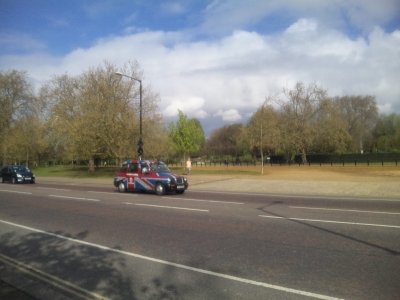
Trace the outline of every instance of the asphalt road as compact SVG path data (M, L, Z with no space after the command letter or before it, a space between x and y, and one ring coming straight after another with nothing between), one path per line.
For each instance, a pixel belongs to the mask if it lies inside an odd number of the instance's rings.
M150 194L134 193L120 194L111 186L86 186L38 183L21 185L1 184L0 189L0 278L18 288L25 293L39 299L400 299L400 201L392 199L347 198L252 194L189 190L183 195L168 195L161 197Z

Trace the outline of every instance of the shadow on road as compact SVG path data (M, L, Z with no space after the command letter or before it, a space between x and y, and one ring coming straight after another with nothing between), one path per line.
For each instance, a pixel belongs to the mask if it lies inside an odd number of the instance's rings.
M53 235L61 236L69 239L84 240L90 232L84 231L73 236L60 231L47 233L31 233L22 235L12 232L0 235L0 257L8 257L34 269L71 284L79 288L67 287L75 291L83 289L98 296L90 294L84 299L110 299L121 300L150 299L154 300L161 299L190 299L197 298L199 291L195 287L204 286L200 290L201 298L208 299L232 299L227 291L222 291L218 283L211 276L192 276L193 274L182 280L182 274L177 268L170 265L158 265L161 271L155 276L147 278L141 274L140 269L132 268L132 261L127 257L111 250L101 249L92 246L75 243L70 240L59 238ZM53 285L51 289L74 299L81 299L71 293ZM117 250L123 250L119 247L113 248Z
M300 224L316 229L332 234L339 236L348 240L350 240L359 243L378 249L382 250L392 255L396 256L400 255L400 252L397 251L392 249L375 244L362 240L331 230L314 225L310 224L305 221L290 219L288 219L289 217L282 215L280 215L268 210L267 207L271 207L272 205L285 203L281 201L276 201L266 206L265 206L257 208L259 210L272 216L283 218L292 222Z

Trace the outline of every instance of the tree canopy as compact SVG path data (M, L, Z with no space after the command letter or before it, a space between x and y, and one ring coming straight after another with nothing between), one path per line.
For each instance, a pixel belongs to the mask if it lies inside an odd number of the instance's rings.
M175 122L171 122L167 130L167 136L169 149L177 152L183 154L185 161L185 155L198 151L204 142L204 133L202 128L199 122L195 121L195 119L190 119L180 110L178 110L178 119L175 124Z

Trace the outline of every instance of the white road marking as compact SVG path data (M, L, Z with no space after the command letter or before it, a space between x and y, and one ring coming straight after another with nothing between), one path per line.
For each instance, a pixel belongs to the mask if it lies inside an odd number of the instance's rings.
M52 188L38 187L38 189L54 190L71 191L68 189L64 189L56 188Z
M80 298L85 299L92 299L92 297L104 300L108 300L108 299L96 293L91 292L78 286L42 271L29 265L23 263L13 259L0 253L0 261L9 265L40 280L48 283L58 288L60 288ZM80 291L76 292L75 290Z
M18 193L23 194L33 194L29 192L24 192L9 190L0 190L2 192Z
M154 205L144 204L129 203L125 203L125 204L134 205L143 206L154 207L163 208L176 209L185 210L198 211L209 212L209 210L198 209L186 208L177 207L165 206Z
M247 195L265 197L278 197L293 198L316 199L321 199L344 200L352 200L375 201L383 201L396 202L400 202L400 200L391 198L370 198L369 196L361 197L346 197L331 195L332 196L305 195L301 195L279 194L272 194L260 192L261 193L255 193L247 192L249 193L239 192L218 191L214 191L208 190L207 191L201 190L190 190L190 192L203 193L227 194L236 195Z
M281 291L310 297L319 299L328 300L344 300L342 299L313 293L280 286L246 279L234 276L224 274L202 269L192 267L163 260L141 255L100 245L55 234L22 225L17 224L2 220L0 220L2 223L36 232L44 234L76 243L82 244L100 249L117 253L153 262L171 266L182 269L226 279L248 284L254 285Z
M315 222L333 223L338 224L348 224L353 225L370 226L381 227L396 228L400 228L400 226L391 225L371 224L367 223L347 222L338 221L320 220L311 219L295 218L289 218L273 216L259 215L259 217L271 218L275 219L292 220L302 221Z
M191 201L206 202L218 203L233 204L243 205L245 203L233 202L220 201L212 200L203 200L193 199L185 198L169 197L161 197L163 198L177 200Z
M78 200L91 201L95 201L97 202L101 200L96 199L80 198L75 197L71 197L56 195L49 195L50 197L54 197L67 199Z
M321 208L303 207L289 206L290 208L301 209L319 210L337 211L350 212L368 213L383 214L400 214L400 213L386 212L372 211L354 210L337 209Z
M117 195L124 196L130 196L137 197L137 195L133 194L120 193L102 192L92 191L88 191L88 193L92 193L105 194Z

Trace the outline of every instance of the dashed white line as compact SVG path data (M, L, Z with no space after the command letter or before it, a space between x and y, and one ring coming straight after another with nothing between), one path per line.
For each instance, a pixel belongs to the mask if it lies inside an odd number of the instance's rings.
M18 193L21 194L31 194L33 193L27 192L14 191L10 190L0 190L2 192Z
M233 204L243 205L245 203L233 202L220 201L214 200L206 200L192 199L186 198L168 197L163 197L161 198L177 200L190 201L207 202L216 203Z
M393 228L400 228L400 226L391 225L373 224L366 223L348 222L339 221L319 220L313 219L293 218L289 218L274 216L259 215L259 217L270 218L274 219L293 220L299 221L316 222L330 223L341 224L357 225L366 226L382 227Z
M105 194L117 195L124 196L130 196L137 197L137 195L133 194L129 194L117 193L105 192L89 191L88 192L88 193L92 193Z
M81 198L75 197L71 197L56 195L49 195L50 197L54 197L68 199L77 200L92 201L98 202L101 200L95 199Z
M38 187L38 189L53 190L67 191L71 191L68 189L64 189L56 188L52 188Z
M198 209L186 208L178 207L164 206L154 205L144 204L130 203L126 203L124 204L133 205L143 206L154 207L163 208L172 209L187 210L196 211L209 212L209 210Z
M395 214L400 214L400 213L388 212L371 211L355 210L336 209L325 208L321 208L303 207L289 206L290 208L301 209L318 210L338 211L347 212L351 212L366 213L383 214L392 214L397 215Z

